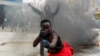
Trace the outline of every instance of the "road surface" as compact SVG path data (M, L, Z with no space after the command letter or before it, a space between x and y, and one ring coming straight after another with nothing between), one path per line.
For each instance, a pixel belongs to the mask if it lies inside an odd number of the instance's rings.
M38 34L36 33L25 33L11 32L0 32L0 56L39 56L39 45L35 48L32 47L32 43L35 38ZM76 52L75 52L74 56L100 56L100 47L92 47L94 48L82 49L80 50L82 51ZM47 56L46 50L45 52L45 56Z

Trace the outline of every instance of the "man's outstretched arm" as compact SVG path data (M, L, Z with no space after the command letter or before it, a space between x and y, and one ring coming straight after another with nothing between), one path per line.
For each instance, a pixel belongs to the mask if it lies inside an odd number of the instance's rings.
M34 12L35 12L39 15L41 16L42 14L42 12L30 4L27 5L30 6Z
M56 8L54 13L53 11L53 13L54 18L59 11L60 9L60 4L59 2Z
M42 41L42 38L38 36L34 41L33 43L33 47L36 47L39 42Z
M53 38L50 44L50 45L51 48L55 48L56 46L57 41L58 39L58 35L55 33L53 33Z

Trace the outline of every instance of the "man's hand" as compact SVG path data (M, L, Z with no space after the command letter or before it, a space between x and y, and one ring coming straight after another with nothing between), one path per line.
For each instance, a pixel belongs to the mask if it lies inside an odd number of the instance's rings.
M49 41L45 40L42 40L42 45L47 48L50 48L50 44Z
M45 34L46 36L45 31L41 30L39 36L43 38L44 40L45 38Z

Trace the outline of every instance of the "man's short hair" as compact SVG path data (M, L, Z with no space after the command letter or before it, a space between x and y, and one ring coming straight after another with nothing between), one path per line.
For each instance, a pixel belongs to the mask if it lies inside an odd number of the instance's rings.
M40 26L44 23L49 22L51 27L51 23L50 20L46 19L45 19L40 22Z

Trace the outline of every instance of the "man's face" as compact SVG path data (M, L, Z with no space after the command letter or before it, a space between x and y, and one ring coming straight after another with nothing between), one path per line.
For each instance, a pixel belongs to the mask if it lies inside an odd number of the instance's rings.
M49 22L44 22L46 23L42 23L41 27L45 32L46 34L50 33L51 27Z

